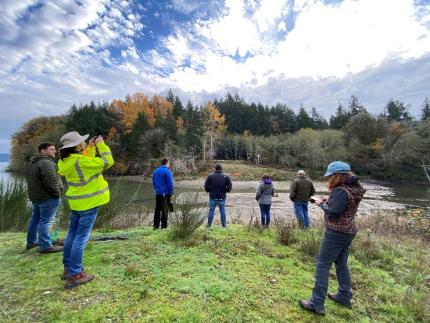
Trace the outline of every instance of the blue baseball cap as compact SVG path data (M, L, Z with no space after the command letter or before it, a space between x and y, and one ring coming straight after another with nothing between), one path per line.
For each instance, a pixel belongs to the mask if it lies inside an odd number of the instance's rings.
M326 173L323 175L326 177L330 176L335 173L347 173L351 171L350 165L347 163L340 161L334 161L328 165Z

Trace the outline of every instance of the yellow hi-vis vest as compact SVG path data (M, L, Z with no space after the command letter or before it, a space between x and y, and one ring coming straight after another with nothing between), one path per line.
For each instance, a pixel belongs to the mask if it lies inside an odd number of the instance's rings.
M110 196L108 184L102 176L102 172L112 166L114 162L110 149L103 141L96 144L100 157L95 157L96 153L95 147L89 147L86 156L79 154L72 154L63 160L59 159L58 166L59 170L58 173L66 178L68 186L66 197L69 203L71 210L80 211L86 210L108 203L110 199Z

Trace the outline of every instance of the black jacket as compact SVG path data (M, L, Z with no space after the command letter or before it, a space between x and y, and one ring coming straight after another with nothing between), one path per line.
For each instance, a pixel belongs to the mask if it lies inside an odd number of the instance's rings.
M60 177L57 172L57 166L54 159L47 156L37 155L31 159L26 172L26 178L28 189L28 193L29 199L33 202L41 202L55 198L60 198L63 189L63 185Z
M226 199L226 193L231 191L232 185L230 178L221 171L216 171L209 175L206 179L204 187L206 191L211 199Z

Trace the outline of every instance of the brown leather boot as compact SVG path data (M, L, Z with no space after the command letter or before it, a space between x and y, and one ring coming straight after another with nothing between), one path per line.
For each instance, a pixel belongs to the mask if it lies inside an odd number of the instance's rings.
M82 271L82 272L76 275L68 277L65 284L65 289L70 289L75 287L86 283L89 282L94 279L94 275L89 275Z
M68 276L68 273L67 268L64 267L64 269L63 273L61 277L61 280L67 280Z
M42 250L39 250L40 255L41 254L54 253L63 251L64 247L60 246L58 246L52 245L50 248Z

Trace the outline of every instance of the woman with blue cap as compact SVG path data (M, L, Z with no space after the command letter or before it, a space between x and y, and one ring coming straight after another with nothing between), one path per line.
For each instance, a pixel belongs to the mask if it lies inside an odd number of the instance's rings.
M317 205L321 207L324 212L325 232L320 248L316 265L315 286L313 289L312 296L309 300L300 300L299 303L302 308L309 310L321 315L324 314L324 304L327 293L330 267L335 263L336 269L336 275L339 286L338 290L336 294L327 294L330 299L348 308L352 308L351 299L352 299L351 278L347 262L349 253L349 247L358 230L355 221L358 206L363 197L365 191L358 181L358 177L353 174L349 164L341 161L336 161L329 164L326 172L324 176L328 178L328 187L330 194L328 200L324 199L316 200Z

